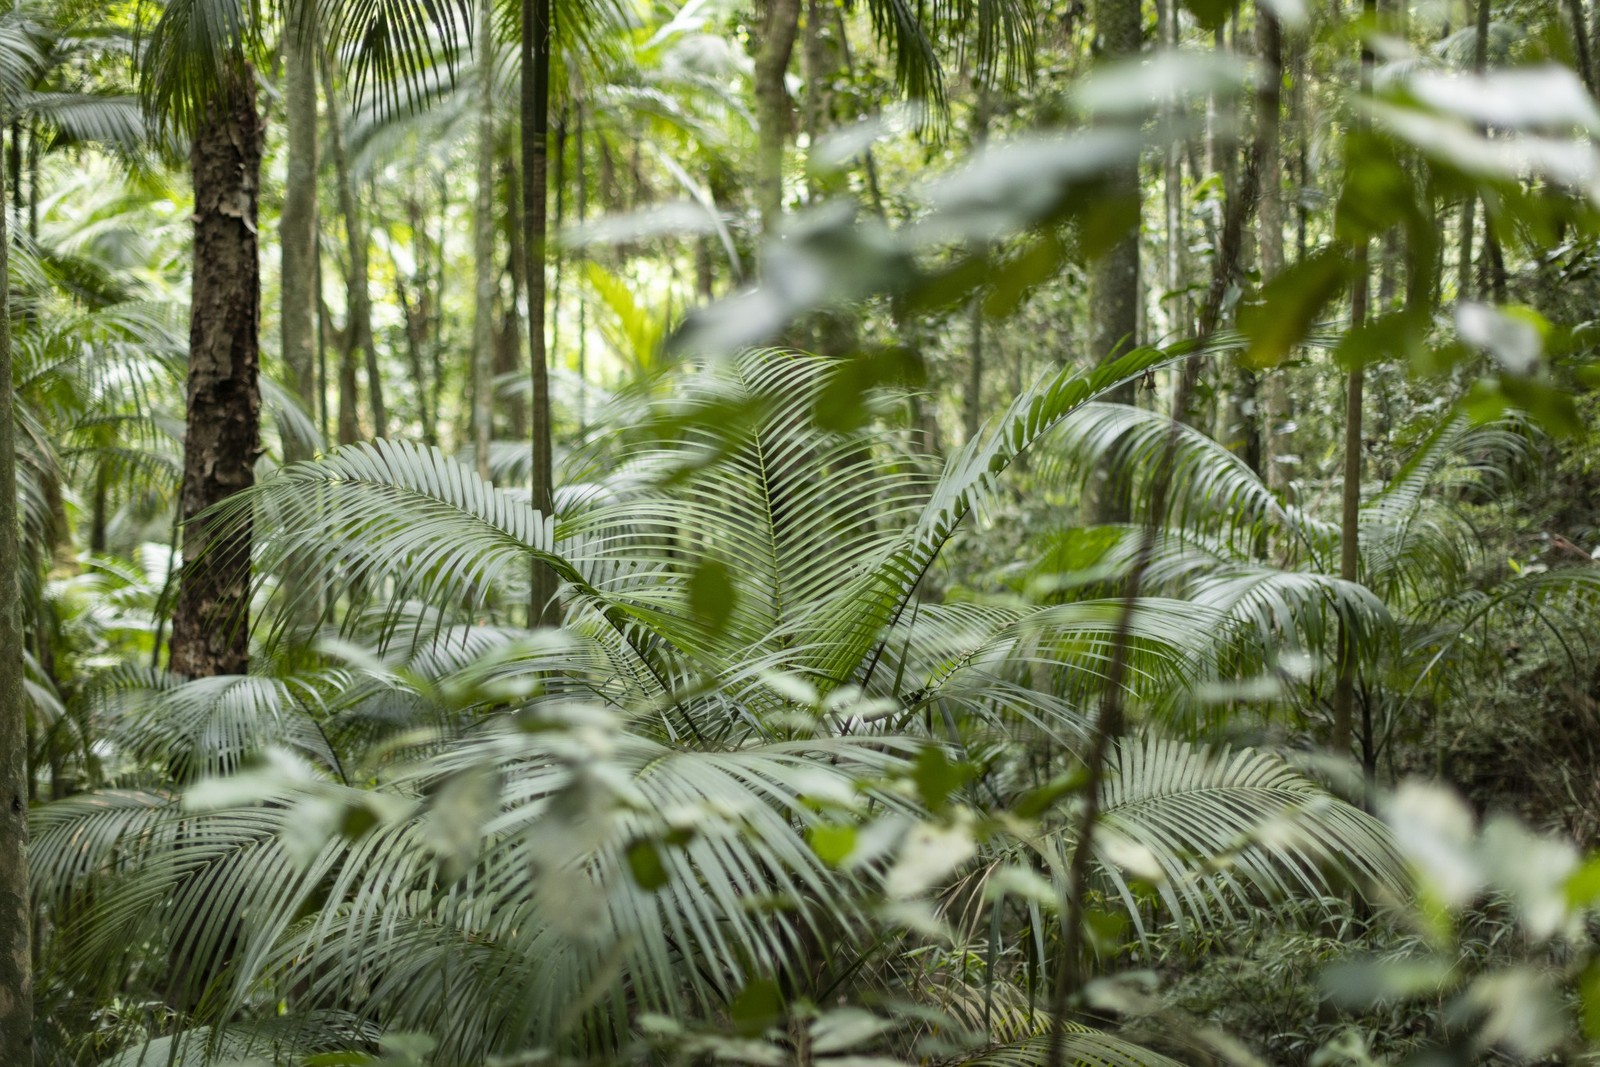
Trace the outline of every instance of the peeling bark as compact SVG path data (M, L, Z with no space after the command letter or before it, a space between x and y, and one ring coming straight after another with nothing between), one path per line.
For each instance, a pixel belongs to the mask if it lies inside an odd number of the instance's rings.
M211 506L254 484L254 465L260 452L259 325L260 289L257 220L262 138L252 70L247 65L238 71L228 93L203 115L194 136L191 157L194 182L194 278L192 291L182 514L184 564L173 622L170 668L177 673L193 678L247 672L248 650L251 534L247 520L222 531L197 518Z

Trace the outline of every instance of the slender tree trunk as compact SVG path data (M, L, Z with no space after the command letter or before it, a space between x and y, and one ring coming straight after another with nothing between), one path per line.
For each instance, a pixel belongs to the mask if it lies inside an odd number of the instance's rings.
M1478 198L1475 194L1469 194L1462 208L1458 258L1458 300L1465 301L1471 299L1474 291L1473 278L1473 247L1475 231L1475 216ZM1489 0L1478 0L1476 12L1473 61L1473 70L1481 75L1486 68L1488 37L1491 9Z
M17 501L15 420L8 278L9 234L4 210L0 212L0 1054L8 1066L27 1067L34 1062L33 1035L32 919L27 848L27 823L31 778L27 762L29 742L21 621L19 519ZM5 189L0 185L0 205L5 202Z
M431 403L430 386L424 355L428 338L428 323L431 312L430 279L430 258L423 206L413 194L406 199L407 216L413 237L413 248L415 293L411 292L399 263L395 262L396 293L404 320L407 362L418 398L418 411L424 443L431 446L437 444L435 413Z
M1341 528L1340 578L1345 581L1358 582L1360 569L1359 527L1363 465L1364 369L1358 366L1346 375ZM1332 729L1329 746L1335 754L1348 756L1352 750L1355 692L1359 662L1358 636L1349 618L1340 618L1335 683L1332 702ZM1351 298L1350 320L1352 329L1359 329L1367 320L1370 281L1368 265L1369 241L1363 238L1354 250L1354 285ZM1370 93L1374 55L1364 44L1361 55L1361 92ZM1376 0L1364 0L1364 11L1370 20L1376 9ZM1369 749L1362 754L1370 762L1373 754Z
M1090 308L1090 349L1095 359L1104 360L1135 345L1138 319L1137 299L1140 258L1138 216L1141 193L1137 163L1114 169L1108 176L1106 198L1109 207L1128 218L1124 235L1108 252L1089 265ZM1093 8L1098 51L1105 60L1114 61L1138 54L1143 40L1139 6L1126 0L1095 0ZM1133 394L1131 385L1121 388L1114 398L1121 402L1130 402Z
M313 416L316 412L315 333L316 302L314 261L317 235L317 132L316 45L313 0L289 0L282 42L284 72L283 87L287 152L284 200L280 218L281 275L280 327L282 352L295 394ZM309 459L309 451L292 440L285 440L285 460Z
M1164 284L1167 290L1167 329L1174 337L1187 334L1190 328L1190 318L1187 297L1179 292L1183 285L1183 255L1184 241L1181 147L1177 136L1169 136L1165 141L1163 164L1163 190L1165 266ZM1158 42L1163 47L1176 50L1178 43L1178 28L1175 8L1178 0L1157 0ZM1175 126L1178 117L1176 105L1168 104L1163 109L1163 118Z
M580 435L587 430L587 364L588 290L580 278L577 288L576 365L579 389L577 419ZM576 224L582 226L587 216L588 196L585 143L585 104L581 98L576 104L576 127L574 143L575 161L574 171Z
M984 292L981 288L973 295L968 311L970 332L968 374L964 399L963 421L966 440L970 441L976 437L982 421L982 390L984 363ZM988 90L981 85L976 90L977 96L973 113L972 147L974 151L981 151L988 139L988 126L990 118L990 103Z
M330 434L329 393L330 386L328 362L328 324L323 293L323 261L321 237L319 233L314 236L314 285L317 374L317 392L319 427L324 441L333 440Z
M522 230L522 214L517 203L517 169L507 160L503 169L504 188L507 206L505 217L508 254L506 271L510 284L496 341L494 372L496 380L515 374L520 368L522 349L520 307L527 285L527 261ZM530 433L528 403L519 396L511 396L501 405L505 412L508 436L515 440L523 440ZM501 289L497 282L496 293L500 295Z
M196 520L206 509L252 485L259 448L259 314L260 290L257 224L262 138L252 70L242 65L224 98L203 113L191 149L195 205L192 295L182 502L184 563L172 628L170 669L189 678L246 673L248 665L251 536L247 519L215 538L210 524Z
M29 131L27 156L29 176L28 213L27 217L29 239L37 243L39 236L40 206L40 134L37 122L29 124Z
M758 133L758 147L755 168L756 197L764 234L773 233L782 215L783 191L783 160L792 118L791 105L785 79L799 29L802 0L770 0L764 7L763 24L754 61L753 86Z
M1596 90L1595 73L1592 63L1590 46L1583 11L1583 0L1567 0L1568 13L1573 25L1573 36L1579 73L1585 85L1592 95Z
M356 191L343 136L343 119L333 77L324 75L328 91L329 146L334 160L340 209L344 219L349 255L349 272L347 276L347 348L362 353L367 376L368 396L374 438L387 438L388 425L381 374L372 326L369 260L370 234Z
M523 194L522 216L528 312L527 334L530 360L532 420L532 504L543 516L554 517L553 425L545 334L547 285L546 279L549 100L552 33L550 0L522 0L522 35L520 51ZM530 619L550 626L560 621L556 574L543 564L533 564Z
M492 438L492 357L494 342L495 271L494 174L496 131L494 113L495 88L492 6L487 0L480 0L478 29L479 101L477 140L477 190L474 217L474 316L471 395L474 453L478 475L488 479L490 442Z
M1138 344L1140 255L1139 249L1141 194L1138 163L1134 162L1108 172L1105 190L1106 207L1127 219L1122 237L1104 254L1089 264L1089 336L1091 358L1104 362ZM1094 0L1092 8L1097 56L1111 62L1137 55L1142 48L1142 21L1140 5L1129 0ZM1093 488L1090 512L1097 523L1125 522L1132 511L1125 488L1105 482ZM1135 401L1135 388L1132 382L1116 389L1109 397L1116 402L1130 404Z
M1259 204L1259 253L1262 282L1269 281L1284 269L1284 218L1282 194L1281 130L1282 38L1279 22L1269 11L1257 9L1257 40L1262 62L1262 84L1257 96L1258 135L1263 143ZM1264 383L1264 430L1265 474L1268 487L1281 495L1287 492L1289 482L1287 456L1289 443L1285 430L1292 416L1292 403L1285 369L1279 368L1266 372Z
M566 225L568 179L567 174L568 112L564 106L557 121L554 133L553 160L554 205L552 224L558 236ZM549 354L559 367L562 341L560 334L565 260L565 256L558 248L550 267L551 280L549 302Z

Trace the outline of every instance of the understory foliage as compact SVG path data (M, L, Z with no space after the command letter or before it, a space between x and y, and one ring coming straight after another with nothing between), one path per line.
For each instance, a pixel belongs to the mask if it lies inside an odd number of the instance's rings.
M0 0L0 159L7 183L24 708L26 774L36 1063L49 1067L748 1064L758 1067L1131 1067L1592 1062L1600 1045L1599 511L1593 442L1600 156L1600 10L1529 5L1090 4L1014 0L433 2L172 0L135 5ZM187 521L219 550L183 559L187 429L200 417L187 365L192 191L182 169L218 84L258 86L263 287L238 321L262 323L261 442L253 483ZM233 568L249 672L188 678L169 670L181 591L210 567ZM314 219L292 268L289 193Z

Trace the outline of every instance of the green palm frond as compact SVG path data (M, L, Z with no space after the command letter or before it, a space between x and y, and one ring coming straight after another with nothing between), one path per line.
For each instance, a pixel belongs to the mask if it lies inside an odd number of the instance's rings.
M346 446L319 461L296 463L248 492L233 496L210 519L221 524L256 521L263 531L261 569L267 571L291 566L300 577L297 588L279 591L293 602L321 584L387 580L395 603L415 598L436 606L481 604L495 586L526 590L530 566L536 561L556 566L568 581L582 581L570 564L555 554L555 522L530 508L525 497L494 487L462 464L437 450L406 442L380 441Z
M839 608L820 625L822 654L808 664L819 676L836 684L869 679L877 663L872 651L884 629L901 616L916 586L973 507L992 490L998 476L1021 454L1075 411L1124 382L1165 361L1169 357L1154 349L1139 349L1087 371L1062 370L1019 396L1005 413L950 457L914 524L863 575L850 577L844 594L836 599Z
M1153 503L1152 484L1170 442L1176 437L1165 514L1145 517L1188 534L1209 534L1223 540L1232 550L1245 552L1266 530L1283 534L1286 551L1315 563L1328 559L1335 543L1338 528L1280 500L1239 457L1196 428L1182 424L1175 429L1166 414L1125 405L1100 403L1087 405L1064 423L1054 439L1060 445L1041 455L1040 475L1054 482L1082 484L1105 473L1128 483L1135 507L1147 510Z
M1179 1067L1179 1061L1133 1042L1077 1024L1068 1023L1066 1031L1059 1039L1063 1063L1077 1067ZM962 1061L960 1067L1044 1067L1051 1063L1051 1036L1042 1035L1017 1043L999 1046Z
M137 98L131 95L63 92L33 91L23 95L16 103L20 110L55 129L52 147L91 144L113 150L127 158L134 158L141 154L148 142L149 134L143 110Z
M1393 895L1403 883L1401 859L1385 826L1377 818L1335 798L1268 752L1217 750L1173 741L1136 740L1119 745L1110 759L1096 846L1112 891L1140 922L1133 882L1152 883L1162 903L1174 917L1198 921L1262 899L1321 898L1345 881Z
M178 131L189 133L216 102L241 92L247 64L262 53L261 27L263 14L259 0L167 0L154 24L147 29L139 62L139 85L144 106L151 115L172 125Z

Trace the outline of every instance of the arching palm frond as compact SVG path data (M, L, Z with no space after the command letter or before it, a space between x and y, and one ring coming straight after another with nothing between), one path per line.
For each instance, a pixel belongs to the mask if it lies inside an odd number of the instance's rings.
M319 461L298 463L220 505L210 520L222 524L253 522L263 531L261 569L268 571L292 566L298 587L279 592L294 601L323 586L366 581L390 583L390 601L397 604L415 598L434 606L477 606L496 588L525 590L530 567L536 560L558 567L568 580L582 580L566 561L555 555L554 520L531 509L524 496L497 489L443 452L406 442L379 441L346 446Z
M951 456L915 522L863 575L851 578L834 611L820 626L823 653L808 664L819 676L836 684L869 681L877 663L872 651L884 629L900 617L918 583L976 503L993 489L997 478L1021 454L1077 409L1168 358L1163 353L1141 348L1084 372L1063 370L1019 396L1004 414Z
M53 146L82 145L90 144L111 150L126 158L138 158L144 151L150 137L142 107L135 96L124 94L104 94L49 91L32 91L23 95L17 103L19 110L54 129Z
M1059 446L1045 451L1040 458L1041 477L1082 484L1105 473L1127 484L1139 516L1191 535L1208 534L1221 540L1235 553L1248 553L1263 534L1276 534L1289 558L1305 557L1313 566L1325 563L1336 542L1338 528L1280 500L1240 458L1199 430L1187 425L1177 426L1165 514L1147 515L1153 504L1152 487L1174 433L1170 419L1162 413L1118 404L1089 404L1063 423L1053 439Z
M1079 1067L1178 1067L1179 1061L1131 1041L1070 1023L1066 1033L1059 1038L1063 1063ZM1052 1062L1050 1045L1053 1039L1046 1034L1018 1043L996 1047L962 1062L961 1067L1045 1067Z
M1137 924L1141 917L1132 883L1152 884L1163 905L1177 918L1198 921L1259 899L1320 898L1347 881L1392 895L1404 884L1402 862L1387 829L1379 820L1327 793L1274 756L1263 752L1213 749L1173 741L1133 740L1118 746L1110 761L1095 847L1112 893L1121 899Z

